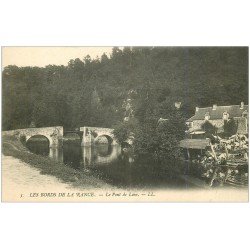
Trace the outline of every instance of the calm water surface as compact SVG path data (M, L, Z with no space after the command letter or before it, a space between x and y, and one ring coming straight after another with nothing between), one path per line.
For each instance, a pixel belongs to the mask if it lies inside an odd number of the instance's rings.
M80 171L89 171L100 178L105 180L105 181L118 187L127 188L180 188L187 189L193 187L188 181L183 179L172 169L177 168L180 163L176 162L169 163L169 166L160 166L155 163L150 163L147 161L135 161L132 155L128 153L124 153L119 145L112 146L105 144L96 145L91 147L80 147L80 141L64 141L63 148L49 148L48 141L35 141L29 140L27 146L31 152L52 158L53 159L58 162L62 162L70 167L71 167Z

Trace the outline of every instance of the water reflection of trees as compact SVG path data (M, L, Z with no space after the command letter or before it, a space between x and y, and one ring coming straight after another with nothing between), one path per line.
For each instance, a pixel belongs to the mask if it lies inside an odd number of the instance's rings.
M63 161L65 164L69 164L71 166L75 168L79 168L82 156L81 152L80 141L78 143L78 141L76 142L70 142L64 143L63 150Z

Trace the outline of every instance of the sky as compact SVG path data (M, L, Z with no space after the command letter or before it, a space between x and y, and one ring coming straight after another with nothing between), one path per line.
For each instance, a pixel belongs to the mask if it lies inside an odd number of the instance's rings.
M43 67L50 64L61 65L67 65L70 59L80 58L82 60L86 55L90 55L92 59L93 58L99 57L105 52L108 56L111 52L113 47L2 47L2 66L4 67L10 65L15 65L20 67L23 66L36 66Z

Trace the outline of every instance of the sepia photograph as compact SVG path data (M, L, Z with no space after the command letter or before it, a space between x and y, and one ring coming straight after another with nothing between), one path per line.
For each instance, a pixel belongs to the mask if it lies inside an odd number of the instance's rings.
M2 0L0 4L0 43L1 65L0 109L1 123L0 149L1 153L0 190L1 195L0 210L0 248L5 250L96 249L143 250L178 249L207 250L224 249L228 250L249 249L250 230L249 173L249 44L250 2L245 0L232 1L220 0L201 1L197 0L117 1L113 0L71 1Z
M2 202L248 202L249 161L248 148L249 143L248 132L248 73L249 47L169 47L160 46L66 47L18 47L4 46L2 50Z

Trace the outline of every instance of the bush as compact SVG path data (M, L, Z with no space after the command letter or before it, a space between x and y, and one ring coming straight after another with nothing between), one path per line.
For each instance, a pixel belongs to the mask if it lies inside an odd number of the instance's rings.
M176 110L171 110L166 113L167 120L163 122L159 122L159 118L153 113L148 112L143 121L139 122L135 118L128 121L119 124L115 127L114 134L119 142L122 143L127 140L133 132L134 137L134 141L133 145L136 156L141 158L141 156L145 158L150 158L155 160L161 162L167 161L173 159L177 159L181 157L181 153L179 145L179 141L183 139L185 135L186 126L185 125L185 120L183 116L180 112L176 112Z
M115 126L114 131L113 133L116 138L120 144L121 144L127 140L131 135L133 133L137 130L138 124L137 120L132 118L132 119L128 120L130 121L122 122L120 123Z
M137 130L135 144L135 151L138 155L142 154L147 155L157 161L162 162L170 160L177 159L181 157L181 152L179 146L179 141L184 138L184 134L185 128L182 127L186 125L180 121L177 123L175 119L173 118L161 124L152 124L153 121L149 121L145 123L141 126L140 130Z

